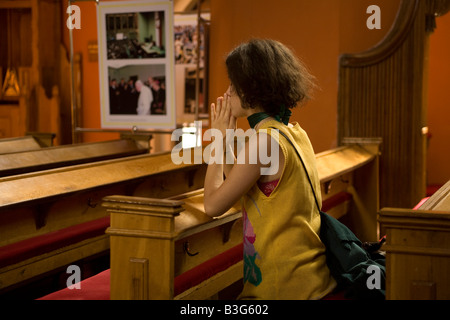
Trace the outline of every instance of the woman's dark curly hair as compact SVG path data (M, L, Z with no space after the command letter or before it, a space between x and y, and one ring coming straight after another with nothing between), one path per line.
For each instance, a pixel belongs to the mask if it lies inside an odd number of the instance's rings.
M310 98L309 93L314 86L314 78L308 71L301 61L297 58L289 48L275 40L254 39L246 43L242 44L229 53L226 59L227 72L232 85L241 101L243 108L254 108L258 106L263 108L269 114L277 114L283 104L286 108L293 108L299 103L303 102Z

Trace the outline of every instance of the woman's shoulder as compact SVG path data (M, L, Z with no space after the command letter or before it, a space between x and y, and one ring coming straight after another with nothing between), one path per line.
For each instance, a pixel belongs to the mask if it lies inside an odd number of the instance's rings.
M262 132L267 133L272 136L274 135L272 130L277 130L279 133L280 131L291 140L296 140L301 139L308 135L303 128L302 128L298 122L288 123L290 124L286 125L274 119L265 122L258 130L258 132Z

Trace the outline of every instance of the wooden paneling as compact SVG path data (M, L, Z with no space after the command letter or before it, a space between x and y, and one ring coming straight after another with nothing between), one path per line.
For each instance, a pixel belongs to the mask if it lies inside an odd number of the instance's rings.
M70 84L61 80L67 73L63 66L65 61L67 65L67 53L60 48L61 34L61 27L60 2L53 0L41 0L19 1L0 0L0 57L0 78L3 78L7 68L13 67L18 73L20 96L16 97L0 97L1 102L0 107L0 137L17 137L25 135L28 131L54 132L56 135L55 144L66 143L70 142L70 102L68 98L70 94ZM13 103L5 104L5 100ZM65 104L61 108L61 103Z
M381 232L386 235L386 244L383 248L386 252L386 299L441 300L450 300L450 213L449 209L450 197L450 181L425 202L418 210L391 208L382 208L379 217Z

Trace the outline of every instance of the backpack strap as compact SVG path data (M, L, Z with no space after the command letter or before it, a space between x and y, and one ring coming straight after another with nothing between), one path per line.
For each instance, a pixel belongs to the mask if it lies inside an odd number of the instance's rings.
M304 169L308 180L312 190L317 208L319 212L321 211L320 207L311 179L309 175L305 164L300 154L295 146L292 142L284 132L274 127L271 127L271 128L276 130L291 144L300 160Z

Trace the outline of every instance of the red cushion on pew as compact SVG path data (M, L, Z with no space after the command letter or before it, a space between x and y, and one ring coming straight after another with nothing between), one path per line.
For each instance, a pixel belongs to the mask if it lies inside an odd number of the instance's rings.
M417 210L431 197L426 197L422 199L413 209L413 210Z
M110 223L110 219L108 215L107 217L102 218L80 224L34 237L4 246L0 248L0 268L5 266L14 264L27 259L73 244L94 237L104 234Z
M218 273L225 270L234 264L243 259L243 245L242 243L222 253L192 269L185 272L174 279L174 294L175 296L197 285ZM80 284L80 289L71 289L66 288L43 297L37 300L108 300L110 293L110 269L84 280Z
M49 294L36 300L110 300L110 268L102 272L84 280L80 284L80 289L70 289L66 288Z
M197 285L218 273L225 270L243 259L243 245L242 243L224 252L188 271L187 271L174 278L174 294L175 296Z

